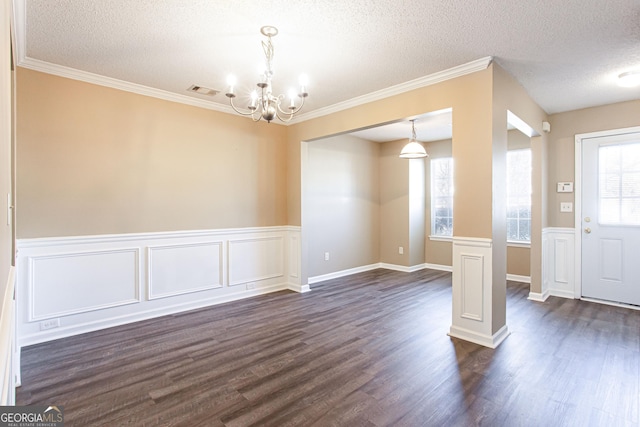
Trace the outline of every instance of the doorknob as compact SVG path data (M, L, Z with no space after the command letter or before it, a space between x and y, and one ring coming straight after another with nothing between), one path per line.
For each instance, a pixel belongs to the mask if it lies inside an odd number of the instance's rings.
M584 229L585 233L589 234L591 233L591 229L588 227Z

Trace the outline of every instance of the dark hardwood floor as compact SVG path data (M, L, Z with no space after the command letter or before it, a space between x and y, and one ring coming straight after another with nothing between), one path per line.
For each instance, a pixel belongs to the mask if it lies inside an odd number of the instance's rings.
M18 389L17 404L64 405L66 426L474 426L638 426L640 422L640 311L551 297L545 304L526 300L529 286L509 281L507 322L512 333L498 349L493 350L446 336L451 323L451 274L429 270L409 274L380 269L314 285L311 293L281 292L23 348L22 353L22 387Z

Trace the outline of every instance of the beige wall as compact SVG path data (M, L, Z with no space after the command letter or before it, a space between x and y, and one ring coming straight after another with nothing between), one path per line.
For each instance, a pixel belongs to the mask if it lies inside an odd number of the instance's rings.
M530 268L530 247L507 246L507 274L529 277L531 273Z
M308 239L309 273L310 277L372 264L379 262L380 207L379 194L379 158L380 144L347 135L342 135L309 143L305 184L306 196L304 223ZM325 262L325 252L329 252L329 260Z
M408 159L407 163L409 168L409 266L415 266L424 264L425 259L426 211L426 184L425 167L426 159ZM407 161L407 159L399 159Z
M556 193L556 182L575 182L575 134L595 132L630 127L640 126L640 100L631 101L555 114L548 117L551 124L550 141L548 156L548 190L549 196L548 217L549 227L574 227L574 213L560 213L560 202L575 202L575 193Z
M381 143L380 155L380 262L405 266L410 266L410 227L409 194L409 161L398 157L402 147L408 142L405 140ZM404 247L404 254L399 254L398 247Z
M19 212L18 238L83 235L281 225L287 225L286 175L287 165L286 127L267 123L255 123L244 118L116 90L19 68L17 75L17 119L18 155L17 200Z

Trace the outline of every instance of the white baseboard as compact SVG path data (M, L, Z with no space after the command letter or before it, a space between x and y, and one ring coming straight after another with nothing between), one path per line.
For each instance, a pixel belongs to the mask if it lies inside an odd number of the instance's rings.
M510 281L514 281L522 283L526 283L530 284L532 279L528 276L517 275L511 274L507 274L506 279Z
M444 265L437 264L425 263L425 268L430 269L442 271L450 272L454 271L452 266Z
M384 263L380 263L379 268L389 269L390 270L403 272L410 273L422 270L427 268L427 264L420 264L412 266L406 266Z
M308 283L312 284L328 280L339 278L358 273L369 271L380 268L380 264L372 264L339 271L316 276L310 277L309 276Z
M302 293L308 292L312 290L311 289L309 285L291 284L291 283L287 285L287 289L288 289L295 292Z
M548 298L550 296L550 292L547 290L546 292L540 293L530 292L527 299L538 302L545 302Z
M507 325L504 325L499 331L492 335L483 335L473 331L455 326L451 326L450 331L448 335L452 337L461 339L494 349L498 347L510 334Z
M549 290L549 295L552 296L565 298L570 299L575 299L574 291L570 290L552 289Z
M583 297L579 300L583 301L606 305L623 308L639 311L640 311L640 306L638 306L627 304L616 302L603 300L592 298L587 298Z
M430 269L451 272L453 267L442 265L426 263L408 267L394 264L384 263L375 263L377 264L372 264L339 271L322 275L309 277L309 284L311 284L333 279L339 278L358 273L374 270L379 268L408 273L419 271L425 269Z

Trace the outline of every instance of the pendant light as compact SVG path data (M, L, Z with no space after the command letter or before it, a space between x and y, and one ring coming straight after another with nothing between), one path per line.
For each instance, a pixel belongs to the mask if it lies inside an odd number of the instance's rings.
M415 159L416 158L423 158L428 156L424 147L421 143L417 141L415 127L415 120L411 120L412 128L412 136L409 142L403 148L399 156L401 158Z

